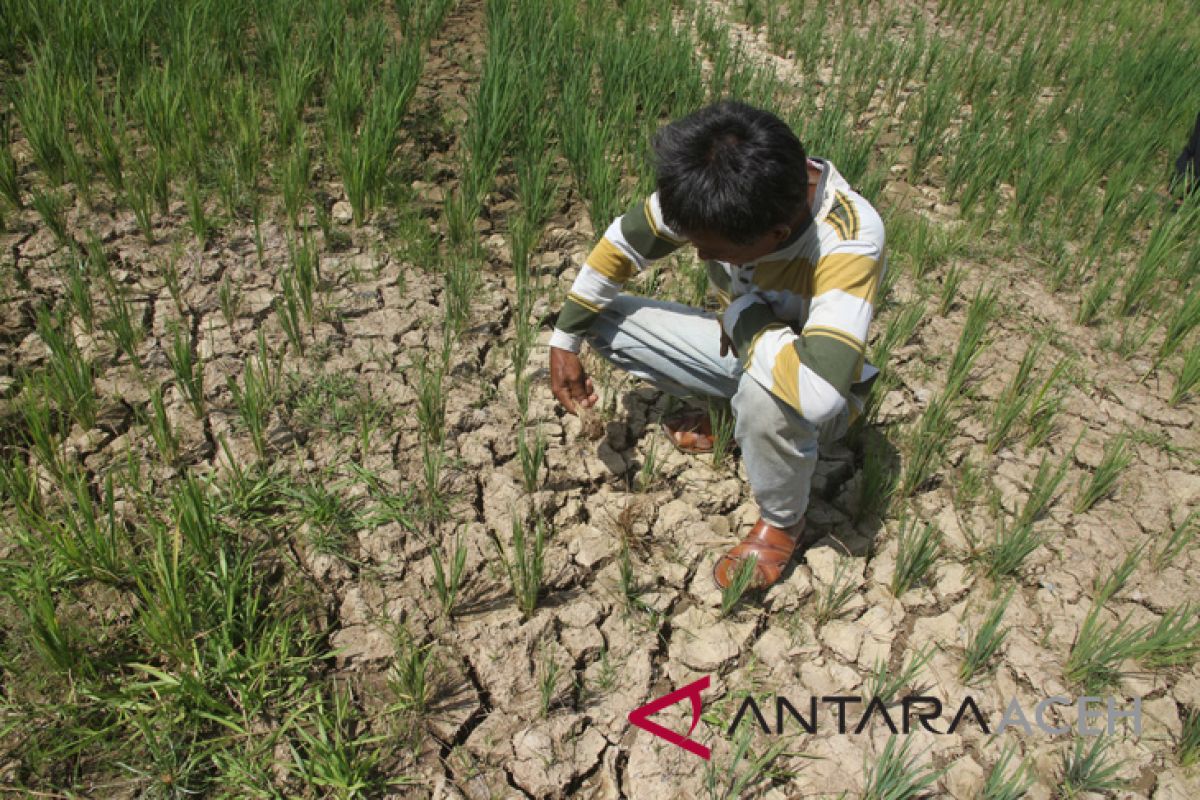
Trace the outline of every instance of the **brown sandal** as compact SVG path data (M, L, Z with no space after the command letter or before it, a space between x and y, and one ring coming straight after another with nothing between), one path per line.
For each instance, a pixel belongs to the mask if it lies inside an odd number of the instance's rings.
M752 555L757 557L750 588L763 589L773 585L779 578L791 559L804 530L804 520L786 529L769 525L760 518L744 539L716 562L713 569L713 578L719 588L726 589L732 581L743 560Z
M714 450L714 440L709 414L701 409L682 413L662 421L662 428L668 440L680 452L691 455L709 454Z

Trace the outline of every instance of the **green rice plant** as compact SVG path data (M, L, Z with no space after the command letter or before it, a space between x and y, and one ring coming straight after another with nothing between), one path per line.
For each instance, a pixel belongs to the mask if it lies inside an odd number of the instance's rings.
M1066 388L1063 384L1071 364L1070 356L1064 356L1056 362L1033 395L1029 405L1027 420L1029 431L1027 442L1028 448L1036 448L1045 443L1054 430L1056 419L1065 399Z
M1089 793L1105 793L1119 791L1127 786L1127 782L1117 776L1125 761L1110 761L1108 751L1114 742L1110 736L1097 736L1092 741L1090 747L1085 745L1085 739L1076 737L1071 752L1063 752L1062 763L1061 790L1064 797L1071 800Z
M547 443L540 427L536 428L532 443L530 443L526 427L523 425L519 427L517 439L517 449L522 471L523 482L526 491L532 493L538 489L542 470L544 465Z
M734 442L735 419L727 403L718 401L711 401L708 408L711 429L713 434L712 463L716 468L724 464L730 452Z
M85 646L83 632L60 615L55 597L55 587L51 585L50 578L42 567L35 564L17 581L6 581L2 591L10 597L15 608L19 609L28 628L28 641L43 664L54 672L86 679L94 675L96 667Z
M279 162L276 181L281 193L284 211L293 227L298 226L300 213L309 199L309 187L312 168L311 159L311 152L302 131L292 144L286 157Z
M422 442L422 460L424 515L431 520L438 521L446 519L449 513L448 499L443 487L443 472L446 462L446 455L441 444L426 440Z
M1090 693L1098 692L1106 687L1116 685L1121 679L1120 665L1127 659L1137 655L1145 631L1128 629L1128 618L1119 621L1114 627L1106 628L1099 620L1100 606L1094 604L1085 619L1064 665L1064 676L1070 682L1081 685Z
M1154 554L1152 562L1156 570L1161 570L1178 559L1185 551L1190 549L1194 543L1197 535L1200 531L1200 509L1192 511L1171 533Z
M240 291L234 286L227 273L222 279L218 292L218 299L223 318L228 326L232 328L240 312L242 296Z
M74 242L67 229L66 212L68 208L68 199L61 191L34 189L31 198L31 204L60 245L71 246Z
M1177 375L1176 384L1168 401L1171 406L1179 405L1183 399L1193 393L1196 388L1200 383L1200 345L1189 349Z
M275 304L280 326L290 343L301 356L305 353L304 339L305 335L305 325L303 319L303 300L301 296L301 292L291 271L285 269L280 273L281 293Z
M332 796L349 797L369 795L384 792L389 784L407 782L403 778L386 780L379 776L378 765L384 753L371 746L387 738L383 735L367 736L357 733L365 728L358 720L358 712L353 709L348 691L334 688L332 711L328 707L325 695L319 685L313 692L316 699L303 710L309 725L296 724L294 728L300 747L288 742L293 755L290 767L304 784L326 788Z
M988 326L997 312L996 305L996 291L992 289L985 289L980 288L969 305L965 324L957 347L951 363L947 371L946 397L957 397L966 382L970 370L982 350L983 342Z
M179 325L172 325L171 345L166 354L168 360L176 378L176 385L189 403L197 419L203 419L205 406L204 385L204 363L194 356L189 334Z
M899 494L903 497L911 496L928 480L940 465L940 460L956 424L952 416L954 409L954 397L946 395L940 395L929 403L919 421L909 429L909 453L904 462L899 485Z
M735 741L733 753L727 764L722 766L714 759L710 759L704 768L703 785L709 800L728 800L740 797L752 790L753 786L764 778L784 778L788 775L772 769L772 764L787 749L787 741L776 741L755 757L749 750L754 731L750 725L741 728ZM739 767L744 763L745 767L739 773Z
M815 604L815 618L818 625L822 625L840 615L849 601L858 592L858 587L850 573L850 559L846 557L840 557L837 562L833 579L818 595Z
M35 159L54 185L61 185L67 177L67 164L77 158L67 130L69 95L71 90L58 60L49 50L38 55L26 69L17 89L12 97L15 114Z
M155 239L153 222L155 177L152 170L142 162L138 161L133 164L133 178L127 181L127 186L124 198L125 205L131 210L147 244L155 244Z
M67 467L58 430L58 410L54 398L56 389L52 385L52 379L46 372L26 381L17 402L20 424L19 430L31 453L49 474L60 480Z
M889 320L882 334L872 347L870 362L885 370L893 350L898 347L903 347L910 341L921 321L926 310L924 302L915 302L906 305Z
M109 315L100 327L109 333L117 350L125 354L138 372L142 370L142 362L138 350L145 337L145 329L141 319L135 319L135 314L123 286L112 279L105 281L105 295L109 310Z
M1097 579L1094 588L1095 594L1093 602L1098 606L1103 606L1126 585L1133 572L1142 559L1145 546L1145 541L1130 550L1120 564L1102 580Z
M1016 746L1010 743L1004 747L997 761L990 771L981 792L981 800L1020 800L1033 785L1034 779L1031 762L1023 759L1015 770L1008 774L1008 766L1016 752Z
M245 360L241 385L232 376L227 379L227 384L242 423L248 431L260 459L266 459L266 428L270 413L278 396L279 380L278 370L271 364L263 334L260 328L257 354Z
M453 546L448 555L443 555L439 546L435 545L429 548L434 570L434 588L440 601L443 615L448 618L453 615L454 608L460 591L466 562L467 547L460 534L456 532L453 542Z
M443 390L443 384L445 372L445 363L435 357L419 360L416 365L417 383L417 420L423 440L440 446L445 436L445 412Z
M1135 656L1139 662L1150 668L1193 664L1200 653L1200 615L1190 602L1168 611L1155 623L1148 624L1139 630L1142 637L1136 648Z
M1180 231L1180 224L1190 224L1192 218L1187 214L1175 214L1162 221L1151 229L1150 236L1136 266L1128 275L1124 283L1120 309L1121 315L1128 315L1136 309L1153 305L1156 288L1161 284L1161 275L1167 271L1168 265L1176 256L1186 239L1181 236L1189 231Z
M982 556L987 576L993 579L1016 574L1027 557L1040 547L1045 541L1045 536L1034 531L1032 523L1018 519L1010 523L1001 520L998 525L995 541L984 550Z
M80 86L82 93L81 102L76 111L83 140L91 146L96 162L114 193L120 195L125 191L124 171L125 153L130 150L125 130L126 123L122 95L118 92L105 99L101 90L93 81Z
M162 387L155 385L150 390L150 413L146 418L146 424L164 462L168 464L173 464L177 461L179 452L179 442L165 410L162 394Z
M124 587L129 583L128 566L129 553L124 530L116 518L113 479L111 475L105 478L102 489L96 492L100 505L93 499L93 491L88 476L80 469L72 466L64 470L60 480L64 501L59 518L46 520L38 526L59 563L68 566L78 574L109 586Z
M1055 498L1073 459L1072 451L1064 456L1057 466L1051 466L1049 453L1045 453L1031 482L1030 490L1016 520L1019 525L1031 525L1041 519Z
M42 307L37 310L37 333L50 352L43 388L48 398L57 409L67 412L85 431L94 427L96 416L96 401L93 383L94 373L92 363L79 351L65 321L57 314L52 317L49 311Z
M562 670L560 666L553 658L548 657L544 651L538 661L538 675L537 679L539 696L539 711L542 718L547 717L557 688L558 680Z
M889 737L880 755L869 767L864 764L866 775L863 800L916 800L944 774L945 770L936 771L919 764L918 755L909 752L914 739L904 736L903 743L897 748L896 744L898 736L894 735Z
M11 120L5 108L0 107L0 194L15 210L23 208L17 164L11 150L10 143L12 139Z
M1127 451L1127 436L1122 433L1107 443L1100 463L1089 477L1081 479L1077 498L1073 509L1077 514L1084 513L1100 500L1105 498L1113 491L1120 476L1132 461L1132 454Z
M1112 297L1116 290L1118 269L1115 263L1111 261L1105 261L1097 269L1091 285L1082 295L1079 309L1076 316L1076 322L1081 325L1090 325L1096 318L1104 304Z
M79 320L85 330L89 333L93 332L95 319L94 310L90 287L91 283L87 260L76 255L69 259L62 269L64 282L67 290L66 299L75 318Z
M290 271L294 279L295 294L305 322L311 327L315 317L315 300L320 282L320 263L319 252L315 244L309 236L305 235L299 243L289 240Z
M658 459L657 455L658 441L657 437L652 437L647 445L643 460L634 483L634 489L639 492L647 492L653 487L657 480Z
M873 667L866 684L867 695L864 699L867 703L876 698L885 704L891 703L895 697L901 690L914 684L921 671L932 658L936 650L935 644L929 643L905 660L898 672L893 673L889 670L886 658L881 657Z
M987 450L989 454L994 454L1006 443L1014 425L1024 414L1030 400L1030 388L1034 365L1040 361L1046 340L1040 337L1028 346L1016 370L997 399L993 414L993 422L987 438Z
M356 225L361 225L381 200L392 155L398 142L406 108L414 93L421 69L420 50L406 42L397 53L390 54L383 63L379 80L366 103L357 133L350 135L344 127L336 148L338 165Z
M894 596L898 597L923 580L941 553L941 533L933 524L928 522L922 527L914 517L906 517L901 523L895 567L890 587Z
M943 316L950 311L958 297L959 289L967 272L957 263L951 265L944 278L939 298L938 314Z
M1163 341L1155 357L1152 370L1158 369L1164 360L1176 351L1191 332L1200 326L1200 285L1196 285L1181 305L1177 307L1167 322Z
M752 554L747 558L742 559L737 565L730 580L729 585L723 588L720 612L723 617L728 616L749 587L753 579L758 556Z
M538 603L544 575L544 558L545 536L544 522L538 517L532 526L533 539L528 541L526 526L515 516L512 523L512 545L510 550L503 545L493 530L491 535L509 580L512 592L524 619L531 619Z
M184 190L184 195L188 213L188 226L199 244L203 247L208 241L212 231L213 225L207 214L205 206L205 196L197 179L193 177L186 182Z
M1200 712L1195 709L1187 709L1181 712L1181 733L1176 746L1176 756L1180 766L1186 768L1200 762Z
M441 668L433 640L419 645L405 624L397 624L394 632L395 655L388 673L388 685L395 699L389 709L401 713L411 721L419 721L426 716L436 694L438 674Z
M959 678L965 684L969 683L975 676L988 673L995 667L992 661L1007 637L1008 629L1000 625L1004 615L1015 591L1015 587L1009 589L1004 598L993 606L985 616L978 629L974 631L964 653L963 660L959 670ZM1002 772L1004 767L997 767Z
M859 487L858 502L854 510L853 516L856 522L868 517L873 516L881 520L885 518L896 491L898 478L888 457L888 451L883 441L874 437L868 437L865 442Z

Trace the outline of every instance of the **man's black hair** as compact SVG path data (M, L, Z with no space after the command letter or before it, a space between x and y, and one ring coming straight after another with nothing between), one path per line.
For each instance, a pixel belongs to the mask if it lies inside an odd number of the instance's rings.
M659 200L665 221L675 231L714 233L740 245L752 242L777 225L791 223L807 198L807 169L805 148L789 126L775 115L739 102L726 100L707 106L660 129L653 141Z

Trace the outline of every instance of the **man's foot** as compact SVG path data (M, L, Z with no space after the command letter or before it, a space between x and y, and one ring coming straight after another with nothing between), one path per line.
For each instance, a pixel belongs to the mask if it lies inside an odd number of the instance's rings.
M766 523L760 518L744 539L716 562L713 571L714 582L722 589L728 588L742 561L752 555L757 557L750 588L757 589L767 588L776 582L790 561L803 533L805 525L804 520L787 528L777 528Z
M714 439L709 414L702 410L689 410L663 420L662 427L668 439L676 449L687 454L710 454L714 448Z

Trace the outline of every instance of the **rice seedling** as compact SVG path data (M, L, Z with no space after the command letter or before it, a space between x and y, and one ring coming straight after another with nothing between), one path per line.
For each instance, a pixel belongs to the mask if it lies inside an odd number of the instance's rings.
M443 615L448 618L452 616L462 584L462 578L464 573L467 553L467 547L460 534L456 531L451 548L448 555L443 555L440 546L435 545L430 548L430 553L434 570L434 588L440 601Z
M61 246L72 246L74 242L67 229L66 213L68 206L68 199L61 191L49 190L34 189L31 196L31 205Z
M951 265L945 275L939 297L938 313L943 316L950 311L958 297L959 289L966 274L966 270L956 263Z
M232 328L240 312L242 296L240 291L235 287L228 275L223 277L218 290L218 302L226 325Z
M1177 760L1181 767L1189 767L1200 762L1200 712L1195 709L1186 709L1181 712L1181 733L1176 746L1176 754Z
M885 518L896 491L898 478L893 465L890 461L888 452L882 440L868 436L865 441L859 486L858 502L854 510L853 516L856 522L871 516L881 520Z
M79 320L84 330L89 333L93 331L94 323L94 308L90 288L91 281L86 259L73 256L62 268L63 278L66 288L66 300L74 317Z
M1133 572L1142 559L1145 541L1130 550L1120 564L1102 580L1097 579L1095 586L1094 605L1103 606L1126 585Z
M276 302L276 309L280 326L290 343L301 356L305 353L304 339L305 335L305 325L303 319L303 301L300 290L292 272L285 270L280 273L281 293Z
M558 680L562 670L559 664L551 657L547 657L544 650L538 660L538 675L537 680L539 696L539 708L540 716L544 718L549 714L550 708L557 689Z
M895 348L904 346L910 341L921 321L926 310L924 302L916 302L906 305L888 321L883 333L872 346L871 362L885 369Z
M205 406L204 385L204 363L194 356L189 335L180 325L173 325L172 330L171 346L166 355L176 379L176 384L182 394L188 401L197 419L203 419Z
M51 384L52 379L44 373L25 382L17 402L20 424L20 432L30 451L40 465L52 476L60 479L67 468L67 461L63 452L58 430L58 414L56 410L64 407L61 400L55 401L56 390Z
M313 691L316 700L304 709L311 726L295 725L294 729L299 740L299 748L289 742L292 753L291 768L306 785L324 787L336 796L346 797L384 791L387 785L406 782L404 778L385 780L378 775L378 765L383 755L382 751L370 747L386 738L382 735L366 736L354 733L362 728L357 720L358 712L353 709L348 691L334 689L332 711L328 708L324 693L319 687Z
M1023 759L1010 774L1007 767L1016 753L1016 745L1009 744L1004 747L997 761L990 770L981 792L981 800L1020 800L1034 783L1034 777L1031 762Z
M715 759L709 760L704 769L703 784L709 800L726 800L742 796L762 779L776 777L783 778L788 776L772 769L772 764L786 750L787 741L778 741L773 743L757 756L753 756L750 750L753 731L749 725L739 731L731 758L726 765L719 765ZM744 763L745 767L739 773L739 767Z
M0 109L0 195L16 210L23 209L17 164L11 150L10 143L12 138L11 121L5 109Z
M965 324L957 347L951 363L947 371L947 383L944 395L948 398L957 397L966 381L970 370L982 350L983 340L988 326L996 313L996 293L994 289L981 289L976 294L969 305Z
M1190 602L1181 606L1167 611L1156 623L1150 623L1139 629L1141 640L1136 647L1135 656L1139 662L1151 669L1193 663L1200 654L1200 615Z
M51 671L64 675L86 679L95 674L96 666L87 652L82 631L78 627L63 619L58 610L53 587L44 569L32 564L28 573L20 578L19 582L5 582L3 590L23 616L28 629L28 641L41 662Z
M932 658L936 650L935 644L930 643L917 651L904 661L900 669L896 673L889 670L886 658L881 657L873 667L865 687L867 691L864 701L869 702L876 698L885 704L891 703L897 694L904 688L913 686L919 674Z
M1076 322L1081 325L1089 325L1095 320L1101 309L1116 292L1118 267L1110 260L1105 260L1095 271L1095 276L1091 285L1083 294L1076 317Z
M1064 456L1057 466L1051 466L1049 453L1044 455L1032 480L1030 490L1017 518L1018 525L1031 525L1041 519L1055 498L1073 459L1073 451Z
M893 595L898 597L914 586L923 581L941 553L941 533L933 524L928 522L921 526L914 517L908 517L901 522L895 568L890 586Z
M1189 349L1179 370L1176 382L1169 400L1170 406L1177 406L1188 396L1192 394L1200 383L1200 345Z
M864 763L866 774L863 800L914 800L919 797L941 777L945 770L934 770L919 763L919 755L909 752L914 740L905 736L902 745L896 747L898 736L894 735L889 737L880 755L869 767Z
M846 557L840 557L837 562L833 579L817 596L815 607L815 618L818 625L822 625L839 616L849 601L857 592L858 588L850 572L851 560Z
M1027 557L1040 547L1045 541L1045 536L1034 531L1032 523L1023 521L1019 518L1011 523L1001 520L998 525L995 541L983 551L982 556L987 576L993 579L1016 574Z
M995 604L985 616L979 627L974 631L964 653L963 661L959 669L959 678L965 685L978 675L990 672L994 667L993 658L999 651L1007 636L1008 629L1000 625L1015 590L1015 586L1009 590L1003 599ZM1002 771L1003 767L997 767Z
M37 310L37 333L50 352L43 388L55 408L63 410L85 430L94 428L96 416L96 400L93 383L94 373L92 363L79 351L64 319L58 313L53 316L43 307Z
M994 454L1006 443L1014 425L1023 416L1031 398L1029 393L1034 365L1040 360L1046 339L1040 337L1028 346L1016 370L997 399L993 414L993 423L988 435L987 448L988 453Z
M165 410L161 386L153 386L150 391L150 408L151 412L146 418L146 424L165 464L174 464L177 460L179 452L179 442Z
M1156 355L1151 371L1156 370L1161 366L1162 362L1176 351L1191 332L1200 326L1200 285L1197 285L1166 322L1164 338Z
M1064 665L1064 676L1070 682L1081 685L1090 693L1098 692L1106 687L1116 685L1121 679L1120 666L1122 662L1137 655L1144 631L1138 630L1129 630L1127 619L1122 619L1114 626L1105 628L1099 618L1101 607L1095 604L1085 619Z
M940 395L929 403L920 420L911 427L909 433L909 453L903 464L898 490L901 497L909 497L920 489L939 467L941 458L955 425L952 415L954 410L954 397L946 395Z
M659 439L652 437L646 447L645 453L635 479L633 489L638 492L647 492L654 486L657 481L658 457L657 452Z
M1200 530L1200 510L1194 510L1178 524L1154 554L1152 562L1156 570L1161 570L1181 557L1184 552L1191 549Z
M100 327L109 334L118 352L124 353L136 370L140 373L143 367L139 349L145 338L145 329L141 318L135 314L124 287L112 279L105 281L105 296L110 312Z
M545 530L543 521L538 517L532 525L532 539L527 539L528 533L525 524L515 517L512 524L512 549L505 547L493 530L491 534L509 581L517 606L526 620L530 619L536 609L541 592L544 569Z
M283 209L293 227L298 226L300 213L309 199L309 186L312 169L311 151L301 131L292 143L287 157L280 162L277 170L276 181L281 193Z
M1029 448L1036 448L1045 443L1054 431L1056 419L1065 399L1066 389L1063 383L1071 364L1070 356L1065 356L1056 362L1033 395L1029 405L1027 420L1029 435L1026 443Z
M1081 479L1078 494L1073 509L1077 514L1086 512L1099 501L1112 493L1120 476L1132 461L1133 455L1127 451L1127 437L1123 434L1110 440L1106 445L1101 461L1090 476Z
M545 458L547 443L540 427L536 427L532 443L529 442L529 436L526 426L522 425L518 430L517 443L517 449L522 471L523 484L527 492L532 493L538 489Z
M443 383L445 372L445 363L435 357L417 361L417 420L423 440L440 446L445 437L445 414L443 390Z
M1126 781L1117 777L1124 764L1124 760L1110 761L1109 750L1114 743L1112 738L1107 736L1096 736L1088 747L1083 738L1076 738L1070 752L1063 752L1061 764L1062 771L1061 788L1064 797L1071 799L1090 793L1104 793L1118 791L1127 785Z
M394 698L390 708L404 715L411 722L418 722L425 717L436 694L438 674L441 668L433 640L420 645L405 625L397 623L394 634L395 654L388 675L388 685Z
M729 585L722 589L722 595L720 612L723 617L728 616L749 587L753 579L757 560L756 555L752 555L740 561L735 569Z
M35 159L54 185L60 185L65 181L68 162L76 157L67 129L69 88L58 61L51 52L42 52L27 68L17 90L12 97L15 114Z
M231 376L226 381L242 423L250 435L259 459L266 459L266 428L270 413L278 396L279 380L278 370L271 363L263 334L260 329L257 354L245 361L241 385Z
M190 178L185 185L184 195L188 213L188 225L198 243L203 247L208 241L213 228L212 220L208 217L205 205L205 197L199 184L195 178ZM143 229L149 226L148 220L149 216L148 212L142 211L147 220Z
M711 456L713 467L719 467L724 464L730 452L734 442L735 419L727 403L714 401L709 404L708 410L711 428L713 435L713 447Z

